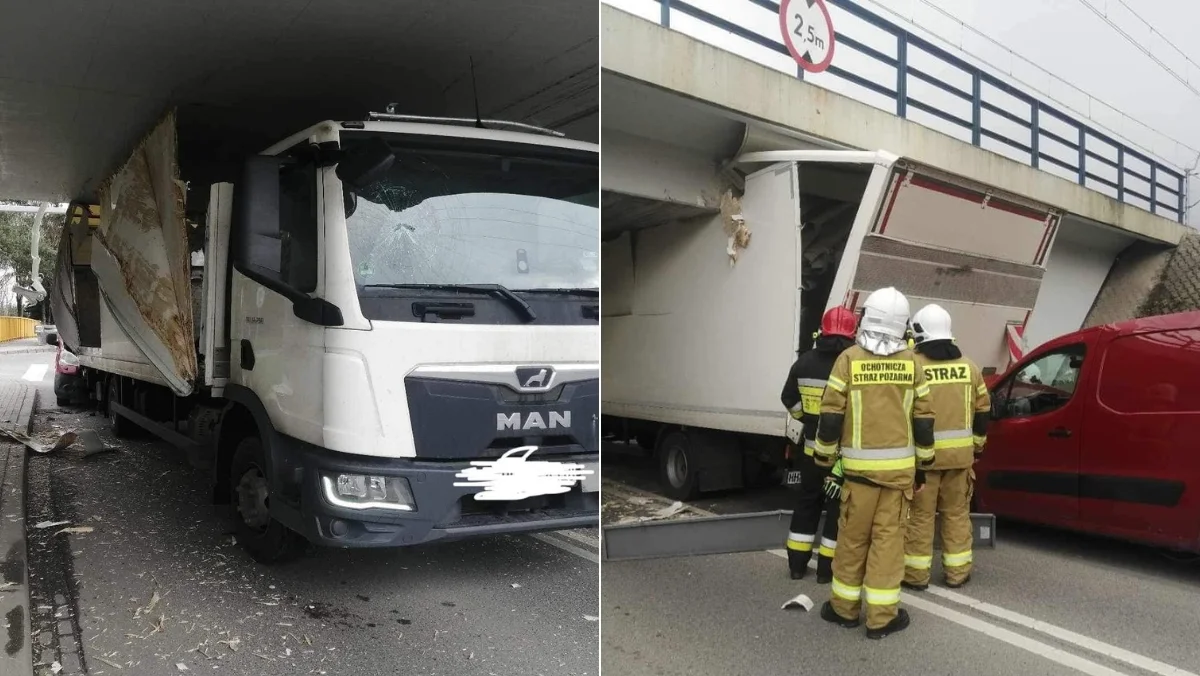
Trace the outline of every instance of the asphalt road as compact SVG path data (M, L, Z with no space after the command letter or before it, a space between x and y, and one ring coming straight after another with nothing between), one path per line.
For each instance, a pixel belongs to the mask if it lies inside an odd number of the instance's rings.
M34 433L49 437L66 430L96 429L113 452L84 458L81 448L29 459L27 516L35 649L39 674L50 674L54 661L62 666L61 676L79 673L123 675L204 672L243 674L484 675L497 674L598 674L598 544L595 530L495 538L391 551L314 550L300 561L275 568L255 564L233 541L230 524L209 504L204 478L170 446L150 438L122 442L111 437L102 416L54 407L51 371L38 383L41 403L34 419ZM23 378L31 366L53 362L53 354L0 354L0 378ZM91 527L91 532L60 533L62 528ZM38 529L40 522L67 522Z
M878 642L865 639L863 629L847 630L824 623L813 613L779 610L783 603L801 592L820 605L830 592L812 579L790 581L782 551L603 564L602 670L605 676L644 674L693 676L785 673L979 675L993 676L1054 674L1195 676L1200 670L1200 565L1150 548L1004 521L999 524L997 549L978 551L972 583L957 592L935 585L929 592L904 594L903 602L913 616L910 630ZM654 488L653 463L628 449L608 447L603 458L606 481L620 476L625 485ZM786 501L787 491L770 490L721 495L698 502L717 514L774 509Z

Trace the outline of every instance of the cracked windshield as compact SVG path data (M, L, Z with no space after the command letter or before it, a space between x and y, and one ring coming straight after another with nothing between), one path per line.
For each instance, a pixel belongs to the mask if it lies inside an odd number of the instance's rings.
M597 160L585 153L538 150L533 146L473 144L474 148L449 145L407 149L403 141L391 143L397 159L385 176L362 188L345 190L347 228L356 284L361 287L381 286L498 284L513 290L592 289L599 288Z

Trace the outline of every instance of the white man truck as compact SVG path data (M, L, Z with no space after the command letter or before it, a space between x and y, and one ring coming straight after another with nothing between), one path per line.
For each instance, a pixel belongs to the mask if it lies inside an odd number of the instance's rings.
M957 344L989 374L1008 365L1008 334L1025 324L1036 300L1061 214L1049 207L885 152L804 150L751 152L737 157L733 166L745 172L744 193L720 214L625 233L602 244L605 292L602 390L605 434L634 441L657 454L662 490L675 499L689 499L699 492L743 487L778 474L789 442L800 439L800 425L782 406L778 395L794 358L811 346L823 312L840 304L855 310L871 291L892 285L907 295L913 311L935 301L952 313Z
M55 308L65 346L75 355L90 391L120 437L142 427L186 449L193 464L211 470L216 502L232 505L240 541L259 561L272 562L297 554L304 541L339 547L389 547L483 535L595 526L598 522L599 302L598 147L519 123L373 114L363 121L320 122L233 166L205 166L202 148L181 148L172 112L147 137L100 191L98 204L72 203L60 250ZM583 478L512 500L476 500L482 488L466 479L512 451L537 446L530 460L561 464Z

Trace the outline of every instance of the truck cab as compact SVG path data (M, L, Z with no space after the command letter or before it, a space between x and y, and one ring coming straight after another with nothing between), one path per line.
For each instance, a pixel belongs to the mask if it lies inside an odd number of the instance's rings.
M177 186L177 200L162 180L176 166L173 117L160 124L138 150L148 161L130 163L117 173L100 201L98 224L67 229L91 245L65 244L80 283L60 294L73 323L71 340L95 395L118 429L136 424L186 448L192 463L211 470L216 500L233 506L240 540L260 561L276 561L293 553L303 541L342 547L390 547L472 536L591 526L598 522L599 280L598 147L516 123L373 114L366 120L320 122L231 167ZM482 470L496 484L527 483L541 489L490 491L473 481ZM191 164L184 149L177 173L187 182ZM100 318L74 325L98 304Z
M1146 318L1086 329L1054 339L1025 356L992 383L993 418L984 455L977 465L976 499L979 508L999 516L1113 536L1188 551L1200 551L1200 460L1190 451L1200 427L1200 400L1192 401L1193 384L1200 375L1200 312Z

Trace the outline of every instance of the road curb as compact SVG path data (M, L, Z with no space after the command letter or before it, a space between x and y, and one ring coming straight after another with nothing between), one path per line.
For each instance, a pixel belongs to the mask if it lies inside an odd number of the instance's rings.
M27 551L25 533L25 476L27 453L24 445L3 442L0 446L0 547L0 585L12 585L0 590L0 651L0 673L9 676L34 676L31 631L31 613ZM28 434L37 397L36 390L23 385L24 391L21 405L15 420L9 424L17 431Z
M6 350L0 348L0 357L8 355L14 355L36 353L54 353L58 349L50 345L45 347L23 348L22 349Z

